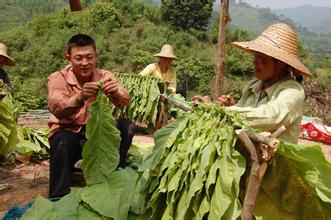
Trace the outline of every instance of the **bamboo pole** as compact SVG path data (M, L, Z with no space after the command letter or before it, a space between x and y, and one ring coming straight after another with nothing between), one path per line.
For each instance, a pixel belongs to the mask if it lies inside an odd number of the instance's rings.
M228 11L229 9L229 0L223 0L221 1L220 14L219 29L218 44L218 56L216 74L215 91L214 98L216 99L220 94L223 88L224 74L225 70L226 58L226 52L225 45L226 41L227 25L229 17Z

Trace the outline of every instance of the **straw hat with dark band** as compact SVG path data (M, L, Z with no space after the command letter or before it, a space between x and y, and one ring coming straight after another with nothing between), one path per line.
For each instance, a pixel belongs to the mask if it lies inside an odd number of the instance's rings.
M278 23L268 27L263 33L254 40L246 42L234 42L231 44L238 48L250 53L259 52L284 62L291 66L297 70L296 72L307 77L311 77L311 73L301 62L298 58L298 54L297 49L298 45L298 41L296 32L288 25L283 23Z
M178 59L174 54L173 51L173 47L169 44L164 44L162 47L160 52L154 55L156 57L163 57L167 58Z
M15 63L13 59L9 56L8 55L7 50L8 52L7 46L5 44L1 43L0 44L0 56L2 56L6 58L5 61L5 65L11 66L15 66Z

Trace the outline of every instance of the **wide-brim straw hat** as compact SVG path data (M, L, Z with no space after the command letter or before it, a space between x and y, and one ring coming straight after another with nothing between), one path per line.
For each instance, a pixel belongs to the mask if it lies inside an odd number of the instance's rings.
M154 55L156 57L164 57L166 58L179 59L174 55L173 48L170 44L164 44L162 47L160 52Z
M2 56L6 58L5 61L5 65L11 66L15 66L15 64L14 59L13 59L9 56L7 52L8 50L6 45L2 43L0 43L0 56Z
M310 72L306 66L298 59L298 40L296 32L288 25L284 23L278 23L270 26L259 36L255 40L244 42L233 42L232 45L238 48L250 53L259 52L279 60L293 67L296 71L294 72L308 77L312 77Z

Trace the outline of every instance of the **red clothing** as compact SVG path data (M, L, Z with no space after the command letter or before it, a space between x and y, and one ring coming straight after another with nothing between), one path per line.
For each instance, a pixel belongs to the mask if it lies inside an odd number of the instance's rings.
M48 96L48 107L52 115L49 120L48 125L50 129L49 134L49 138L51 138L53 134L61 129L65 129L73 132L78 133L82 127L87 124L88 116L88 109L90 105L96 98L92 97L85 101L83 105L77 101L77 97L82 89L74 74L70 65L60 71L55 72L50 75L47 82ZM130 102L130 96L128 91L121 86L119 86L118 96L116 99L110 96L107 96L111 102L118 107L122 107L127 106ZM99 69L94 69L92 76L92 82L96 82L102 79L109 78L115 78L111 72Z

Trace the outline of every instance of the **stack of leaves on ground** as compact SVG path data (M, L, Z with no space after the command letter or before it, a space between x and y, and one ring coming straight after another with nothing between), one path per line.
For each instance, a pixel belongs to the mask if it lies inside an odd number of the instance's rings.
M150 124L155 126L157 118L160 94L160 90L159 85L162 81L160 79L153 77L146 77L136 74L117 74L116 77L121 84L128 90L131 96L131 104L123 109L117 108L113 110L115 118L119 118L128 119L134 122L142 124L150 125Z
M28 162L33 155L35 155L40 158L38 159L43 159L47 157L49 154L49 150L50 148L48 140L48 129L39 130L35 130L31 128L24 126L17 125L17 136L18 142L15 149L16 153L16 159L17 159L22 162Z

